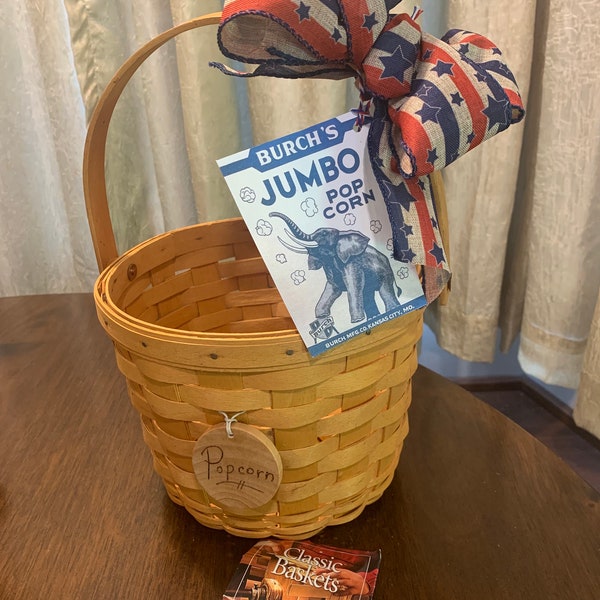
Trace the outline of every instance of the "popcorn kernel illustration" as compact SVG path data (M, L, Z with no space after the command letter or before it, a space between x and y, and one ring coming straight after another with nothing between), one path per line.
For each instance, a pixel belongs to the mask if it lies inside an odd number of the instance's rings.
M356 222L356 218L355 214L351 213L347 213L344 217L344 223L348 226L353 226Z
M254 190L248 187L245 187L240 190L239 194L240 198L243 202L249 203L253 203L256 199L256 194Z
M378 233L382 230L382 226L381 221L377 220L372 220L370 223L370 229L373 233L377 234Z
M316 203L313 198L306 198L301 204L301 208L308 217L312 217L316 215L318 211Z
M409 271L408 267L404 266L397 271L397 274L400 279L406 279L409 275Z
M293 272L292 272L290 276L292 280L296 286L300 285L306 281L306 274L304 270L297 270Z
M263 219L258 219L255 229L258 235L265 237L270 236L273 230L272 225L267 221Z
M285 254L281 253L280 253L276 255L276 259L278 263L283 264L287 263L287 258Z

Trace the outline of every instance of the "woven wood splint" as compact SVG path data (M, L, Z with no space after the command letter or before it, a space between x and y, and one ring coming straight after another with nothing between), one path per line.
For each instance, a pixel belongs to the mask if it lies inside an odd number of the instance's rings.
M103 270L97 282L94 296L100 321L115 345L117 365L127 380L130 399L141 416L143 435L170 498L187 509L202 524L247 537L307 538L329 525L344 523L358 516L366 505L378 499L391 482L408 429L407 411L411 397L411 378L417 366L416 345L422 333L422 311L414 312L378 327L315 358L310 357L241 218L181 228L152 238L118 257L106 201L104 162L107 129L116 101L132 74L151 53L179 32L219 22L218 13L179 25L146 44L122 66L102 97L90 123L84 162L84 184L90 225L99 264ZM274 442L283 463L283 480L274 498L259 509L228 510L217 504L198 484L191 461L196 440L209 428L224 421L221 413L242 413L237 421L256 427ZM436 175L434 184L443 197L440 178Z

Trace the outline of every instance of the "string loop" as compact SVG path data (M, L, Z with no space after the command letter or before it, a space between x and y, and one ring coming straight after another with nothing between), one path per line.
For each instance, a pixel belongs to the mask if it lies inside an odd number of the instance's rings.
M225 418L226 429L227 435L230 439L234 437L232 429L232 423L237 422L237 418L247 411L241 411L237 413L230 417L227 413L222 411L217 411Z

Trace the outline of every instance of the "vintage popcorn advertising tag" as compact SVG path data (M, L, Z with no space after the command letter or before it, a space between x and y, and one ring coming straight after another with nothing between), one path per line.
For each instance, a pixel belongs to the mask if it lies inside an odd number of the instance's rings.
M385 203L372 171L367 148L368 124L357 132L353 128L356 118L351 112L341 116L217 161L243 217L296 326L311 355L315 356L375 327L426 305L422 287L415 269L411 264L396 261L392 255L392 234Z

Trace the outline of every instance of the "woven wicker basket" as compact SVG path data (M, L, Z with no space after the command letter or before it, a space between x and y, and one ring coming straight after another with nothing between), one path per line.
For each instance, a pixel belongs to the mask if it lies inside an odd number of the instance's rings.
M106 200L104 161L107 130L116 101L132 74L153 51L182 31L219 22L218 13L199 18L169 30L143 47L123 65L101 98L90 123L84 162L84 183L88 216L101 273L94 294L100 322L115 344L117 364L127 380L132 403L141 415L144 438L152 453L154 465L173 501L184 506L201 524L246 537L306 538L328 526L355 519L365 506L380 497L392 479L408 428L407 411L411 396L411 377L417 366L416 345L422 332L422 310L378 327L314 359L310 357L241 218L202 224L173 231L146 241L118 258ZM226 510L207 495L195 477L191 456L196 441L208 428L224 421L220 411L245 412L238 420L257 428L273 440L283 463L283 480L274 498L260 509ZM440 180L436 179L437 192L442 192Z

